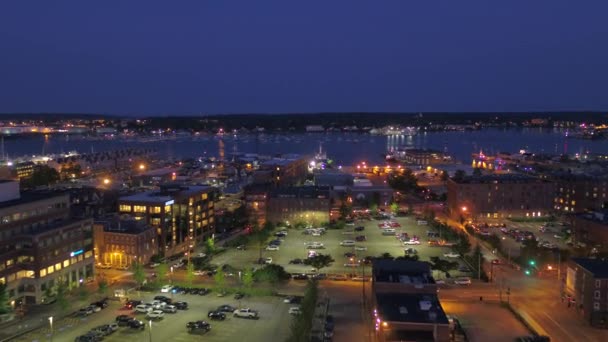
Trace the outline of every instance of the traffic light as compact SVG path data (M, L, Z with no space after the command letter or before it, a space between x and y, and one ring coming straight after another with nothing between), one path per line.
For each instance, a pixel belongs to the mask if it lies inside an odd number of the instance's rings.
M531 273L531 271L527 269L526 268L525 273L526 275L530 275Z
M530 260L529 263L530 266L535 266L536 264L535 260Z

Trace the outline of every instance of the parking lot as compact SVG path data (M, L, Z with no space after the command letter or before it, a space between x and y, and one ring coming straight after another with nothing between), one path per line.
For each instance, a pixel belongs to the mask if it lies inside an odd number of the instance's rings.
M306 245L317 241L324 245L324 249L313 249L318 253L331 255L336 261L328 267L324 268L319 272L329 274L352 274L361 275L362 271L368 275L372 268L368 265L364 267L350 267L345 265L351 263L351 258L343 255L348 252L354 254L353 260L361 260L367 256L376 257L389 252L393 257L404 256L406 247L415 249L421 261L426 261L433 256L444 258L444 254L450 252L450 247L430 247L428 243L427 231L432 230L430 226L417 224L413 217L398 217L394 219L402 226L395 228L396 233L408 233L410 237L417 236L422 244L406 246L393 235L382 235L382 229L378 228L378 224L384 221L370 220L357 221L354 225L338 230L329 229L322 236L315 236L303 234L304 230L287 229L288 234L284 237L277 251L262 250L262 258L271 257L272 263L282 265L289 273L310 273L312 270L310 266L289 264L292 259L306 259L310 250ZM245 251L233 248L222 254L214 257L212 263L219 265L229 264L238 268L251 267L261 267L255 263L260 256L259 250L256 245L249 245ZM343 240L353 240L360 235L365 235L366 241L356 242L354 246L349 247L339 246ZM354 231L357 226L364 226L364 231ZM452 276L466 275L454 270ZM367 250L357 250L362 246Z
M73 317L61 322L55 322L53 341L74 341L77 337L102 324L113 323L118 315L130 315L146 323L145 330L138 330L127 327L121 327L114 333L104 338L104 341L194 341L203 339L207 341L267 341L271 340L282 341L288 337L292 316L287 313L291 305L283 303L282 298L276 297L246 297L240 300L235 300L231 297L217 297L213 292L205 296L183 294L177 295L172 295L174 301L188 301L189 310L179 310L175 313L166 313L163 319L152 322L151 337L149 323L144 314L136 314L130 310L122 309L122 304L116 301L111 302L109 307L99 312L83 318ZM259 319L255 320L236 318L227 312L225 321L210 321L207 317L208 311L216 309L219 305L230 305L236 307L249 307L259 312ZM50 328L45 328L17 339L16 341L51 341ZM186 323L199 320L208 321L211 325L211 331L204 333L189 333L186 328ZM131 299L139 299L145 302L151 302L155 296L162 293L148 293Z

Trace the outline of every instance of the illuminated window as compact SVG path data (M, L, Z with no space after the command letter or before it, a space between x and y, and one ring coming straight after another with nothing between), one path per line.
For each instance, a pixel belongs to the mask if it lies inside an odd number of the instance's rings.
M151 218L150 223L152 225L160 225L160 218Z
M161 207L159 206L153 206L155 207L151 207L151 213L153 213L157 214L161 213Z
M171 206L165 206L165 213L169 213L171 210Z
M64 259L63 266L64 268L69 267L70 263L70 262L67 258L65 261Z
M54 271L54 266L50 265L52 266L47 267L47 274L52 274Z
M146 206L135 205L133 211L137 213L145 213L146 211Z
M55 270L58 271L62 269L62 267L61 263L56 263L55 266Z
M120 212L131 212L132 207L131 205L127 205L121 204L119 207Z
M205 193L201 195L201 199L204 200L206 200L208 197L207 193Z

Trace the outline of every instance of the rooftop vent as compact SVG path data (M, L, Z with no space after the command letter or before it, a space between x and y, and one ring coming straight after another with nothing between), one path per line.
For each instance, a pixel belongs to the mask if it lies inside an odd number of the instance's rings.
M408 313L408 311L406 307L402 306L400 306L399 309L399 313L403 315L409 314Z

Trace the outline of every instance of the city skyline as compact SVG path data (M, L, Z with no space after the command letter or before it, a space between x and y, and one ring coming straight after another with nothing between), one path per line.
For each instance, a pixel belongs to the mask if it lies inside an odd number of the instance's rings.
M568 1L489 3L478 1L463 3L418 4L409 2L369 4L360 1L317 3L307 7L273 1L260 3L236 2L223 3L191 2L177 6L164 6L148 1L144 5L137 3L93 7L83 3L39 4L36 8L19 3L4 4L0 16L0 37L7 52L0 57L0 71L4 78L0 86L1 113L41 112L102 113L122 115L172 115L307 112L502 112L588 110L606 110L608 102L602 95L602 85L608 81L607 50L602 43L608 34L602 23L608 4L596 0L573 8Z

